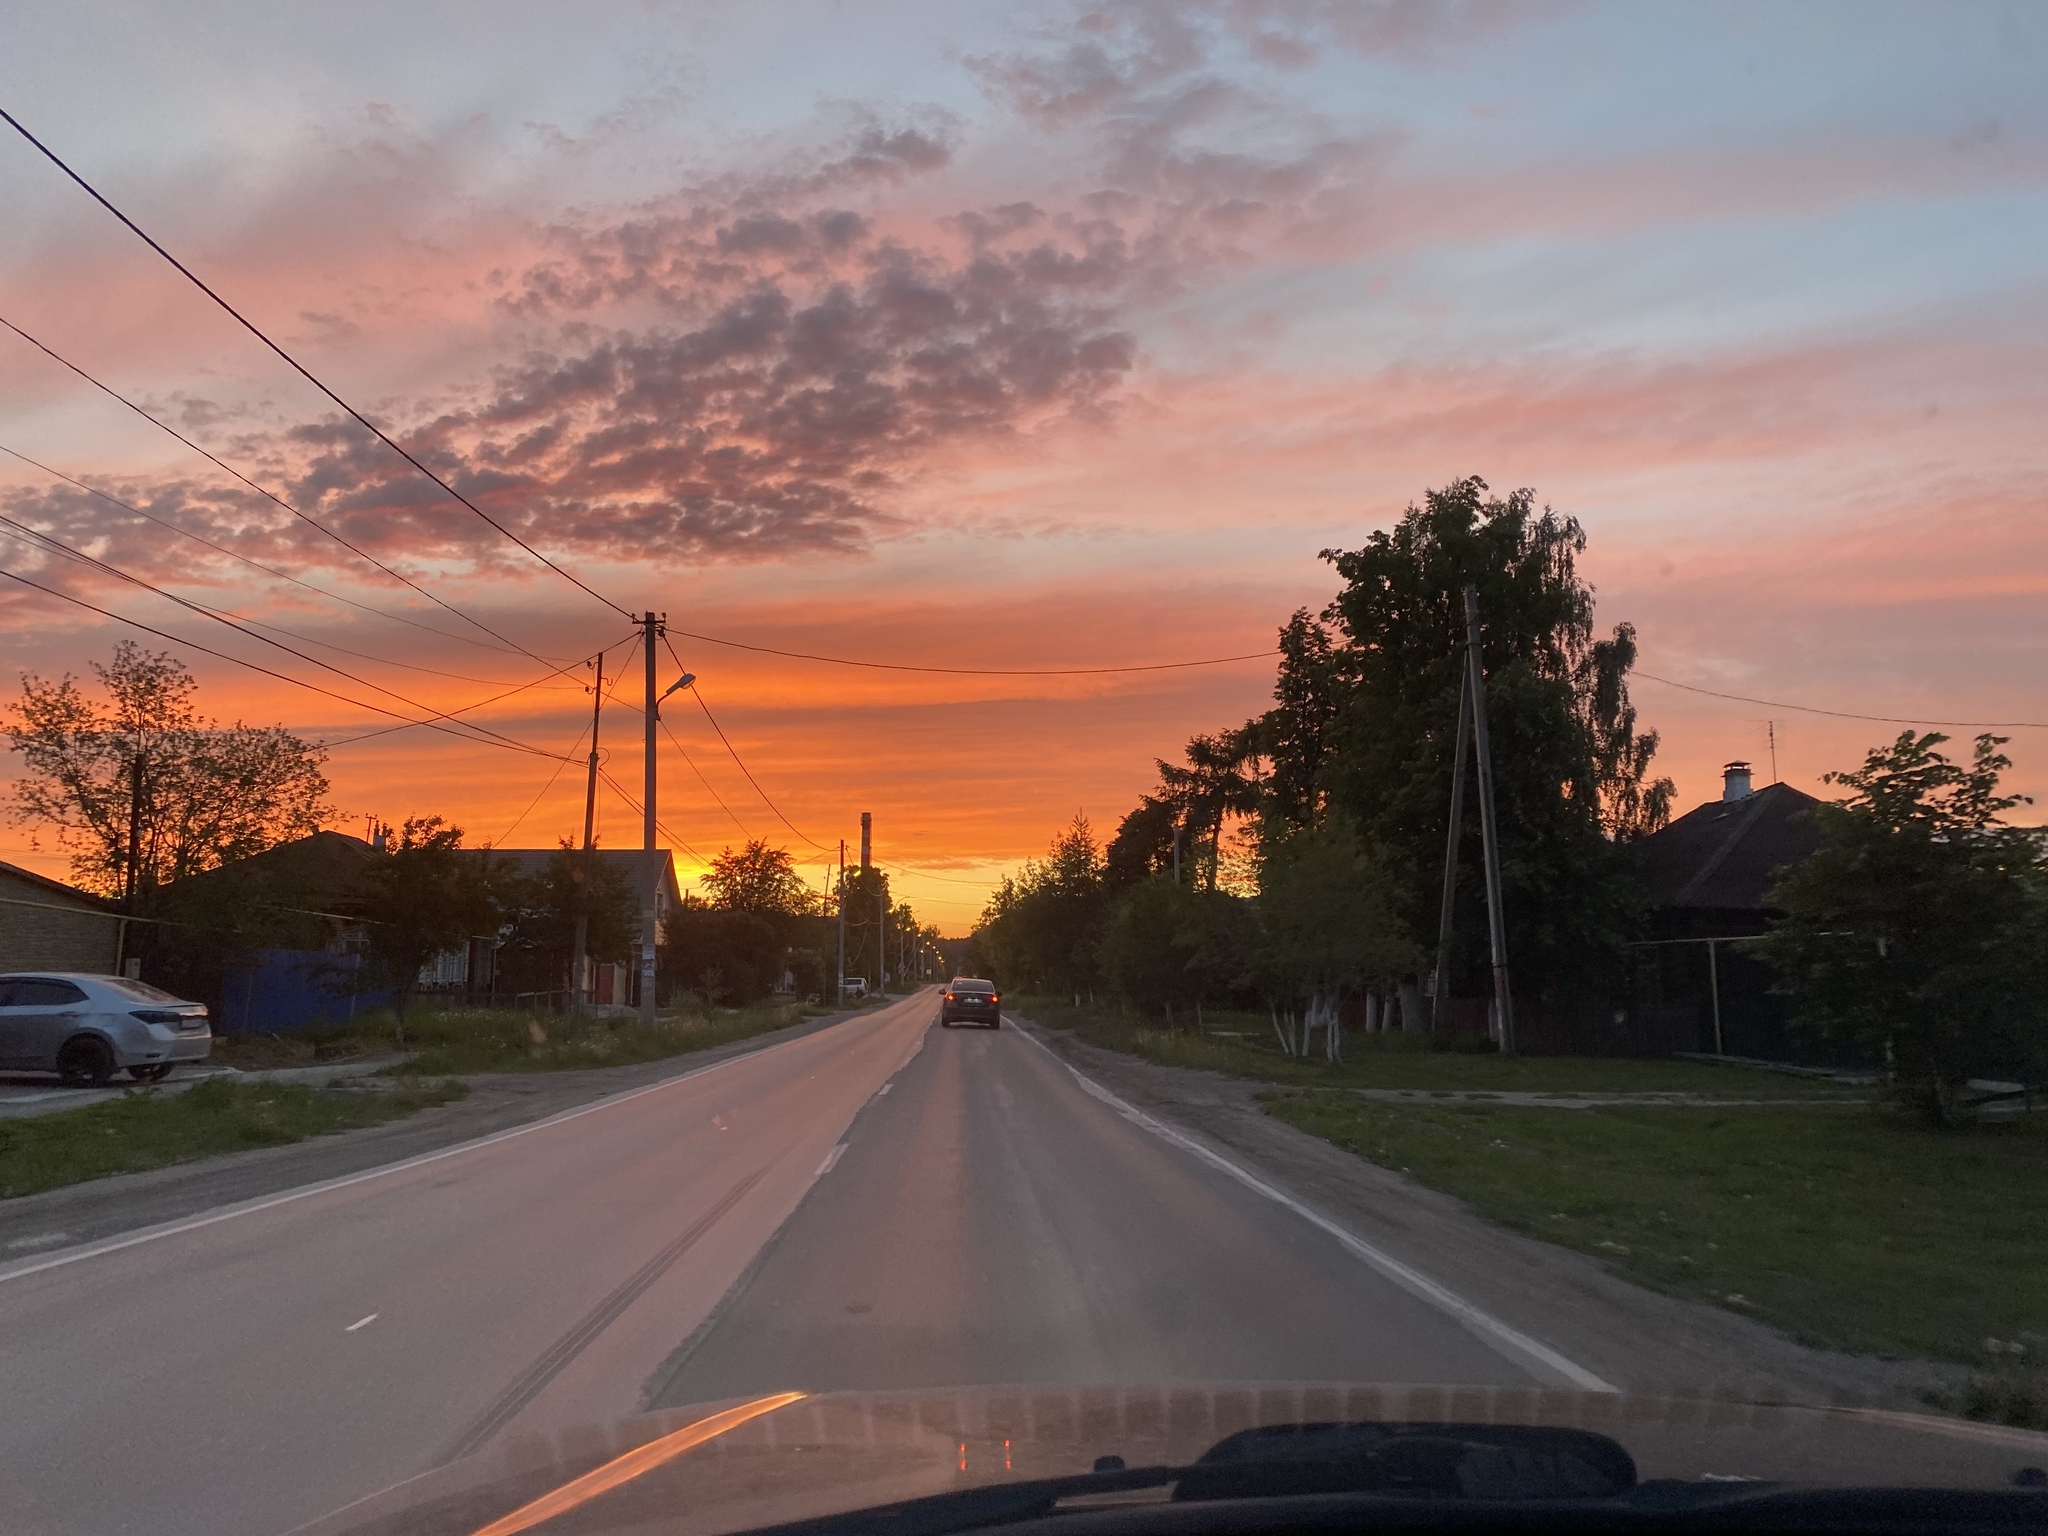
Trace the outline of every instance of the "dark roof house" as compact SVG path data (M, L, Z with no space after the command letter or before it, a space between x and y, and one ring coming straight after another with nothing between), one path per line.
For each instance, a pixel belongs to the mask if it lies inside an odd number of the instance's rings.
M1817 849L1820 835L1806 814L1821 802L1782 782L1754 790L1747 762L1726 764L1722 798L1699 806L1631 848L1649 920L1645 941L1633 947L1630 1024L1638 1052L1649 1054L1689 1051L1779 1059L1798 1053L1787 1032L1784 1004L1772 991L1773 977L1745 940L1767 932L1774 916L1767 898L1780 870L1801 862Z
M1633 850L1646 903L1654 912L1743 914L1753 921L1766 913L1768 889L1781 868L1803 861L1818 845L1818 834L1804 814L1820 803L1816 798L1781 782L1752 791L1748 764L1737 762L1725 766L1723 796L1696 808L1635 845Z

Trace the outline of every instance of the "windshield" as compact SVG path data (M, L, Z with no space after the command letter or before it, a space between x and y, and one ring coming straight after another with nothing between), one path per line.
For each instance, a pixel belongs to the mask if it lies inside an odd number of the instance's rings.
M758 1530L891 1506L862 1536L1058 1521L1278 1525L1291 1498L1363 1527L1401 1497L1445 1515L1580 1499L1613 1525L1871 1489L1911 1528L1902 1488L2048 1498L2048 411L2048 8L2001 0L1643 6L1620 0L974 0L154 6L14 0L0 58L0 960L1 1444L7 1534Z

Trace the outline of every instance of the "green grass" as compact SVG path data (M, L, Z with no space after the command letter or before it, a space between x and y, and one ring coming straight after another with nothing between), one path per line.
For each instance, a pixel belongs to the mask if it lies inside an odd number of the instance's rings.
M1432 1049L1429 1036L1347 1035L1344 1063L1292 1059L1282 1054L1269 1015L1206 1011L1201 1032L1190 1017L1169 1031L1161 1018L1143 1018L1103 1006L1072 1007L1071 1002L1037 997L1019 999L1018 1012L1052 1029L1073 1029L1091 1043L1170 1066L1206 1069L1279 1084L1458 1092L1516 1091L1570 1096L1582 1093L1683 1093L1718 1099L1862 1099L1867 1092L1815 1079L1755 1069L1680 1061L1571 1057L1518 1057Z
M1734 1108L1613 1107L1574 1111L1525 1107L1401 1105L1327 1092L1273 1092L1265 1100L1274 1116L1462 1199L1490 1221L1601 1257L1631 1279L1755 1316L1812 1343L1877 1354L1934 1356L2008 1373L2048 1353L2048 1116L2019 1116L1954 1132L1933 1132L1900 1112L1875 1106Z
M139 1088L117 1100L35 1117L0 1120L0 1198L17 1197L117 1173L135 1172L227 1152L287 1144L320 1134L380 1123L464 1096L461 1083L427 1083L398 1088L320 1088L280 1084L239 1085L213 1078L179 1094Z
M547 1072L614 1066L666 1059L757 1035L801 1021L805 1010L781 1000L756 1004L736 1010L713 1009L664 1015L651 1029L634 1019L580 1018L507 1009L413 1010L405 1027L405 1048L416 1053L410 1060L385 1070L396 1076L435 1076L489 1072Z

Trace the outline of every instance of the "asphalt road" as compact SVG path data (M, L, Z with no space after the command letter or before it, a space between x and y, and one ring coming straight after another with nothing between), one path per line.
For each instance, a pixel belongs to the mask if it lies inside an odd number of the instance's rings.
M173 1227L0 1267L0 1529L29 1532L278 1533L498 1438L760 1390L1058 1382L1116 1384L1247 1378L1525 1384L1559 1380L1534 1357L1283 1203L1118 1112L1021 1031L937 1030L930 991L827 1030L491 1139Z

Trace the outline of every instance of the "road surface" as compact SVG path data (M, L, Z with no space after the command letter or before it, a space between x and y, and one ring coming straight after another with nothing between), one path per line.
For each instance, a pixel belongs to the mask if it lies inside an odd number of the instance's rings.
M487 1140L163 1232L1 1266L0 1526L10 1532L279 1533L504 1435L544 1430L755 1391L1052 1382L1108 1384L1254 1378L1550 1385L1558 1377L1412 1283L1400 1284L1307 1216L1131 1120L1021 1031L939 1030L931 991L812 1035Z

